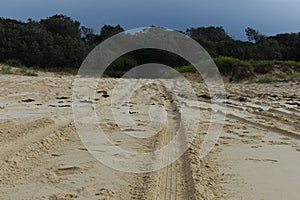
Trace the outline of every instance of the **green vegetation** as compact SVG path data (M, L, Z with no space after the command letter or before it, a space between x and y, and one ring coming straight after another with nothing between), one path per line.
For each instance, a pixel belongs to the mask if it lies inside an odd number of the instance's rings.
M30 19L26 22L9 19L0 18L0 62L5 63L10 66L20 68L20 74L35 75L30 73L24 66L34 69L64 73L76 74L83 60L93 48L106 39L125 30L119 25L105 25L100 29L99 33L95 33L91 28L81 26L80 22L76 21L65 15L55 15L39 21L34 21ZM214 59L222 75L228 76L232 81L254 77L271 73L280 74L280 73L291 74L294 72L300 72L300 33L290 33L280 34L273 36L264 36L254 29L249 27L244 31L250 41L241 41L232 39L222 27L210 27L189 28L183 33L200 43ZM196 71L185 59L166 51L154 49L143 49L128 53L122 56L113 62L105 72L105 76L119 77L134 67L140 65L148 63L159 63L171 66L180 73ZM12 73L10 69L3 68L0 73Z
M33 76L38 76L38 75L35 71L25 68L24 66L20 67L18 65L18 68L9 66L4 64L0 64L0 74L7 74L16 75Z
M264 76L259 77L255 82L260 83L265 83L282 82L287 82L291 81L298 82L300 81L300 75L299 73L291 74L281 73L277 73L279 74L268 74Z
M197 72L196 71L196 69L191 65L185 65L187 66L175 67L173 68L180 73Z
M31 68L38 71L47 72L51 72L61 75L76 75L78 72L78 68L66 67L59 67L61 68L52 67L42 68L38 66L33 67Z
M0 74L13 74L12 69L11 71L11 67L5 66L1 66L0 70Z
M292 61L265 60L256 60L242 61L238 59L230 57L220 57L213 59L219 69L220 73L226 76L231 76L230 81L238 81L246 79L251 79L257 82L262 83L267 83L279 81L300 81L300 62Z
M5 64L12 67L18 67L21 68L26 66L23 66L18 60L12 59L10 59L6 61Z
M214 61L218 68L221 74L226 75L230 75L236 68L241 67L245 68L250 69L251 65L247 62L246 61L242 61L236 58L228 57L221 56L214 59Z
M287 61L269 60L252 60L248 62L253 66L254 72L258 73L259 74L266 74L271 72L274 68L275 67L279 67L281 71L288 72L292 70L298 72L300 72L300 62L292 61Z
M255 60L243 61L235 58L222 56L213 59L218 68L221 74L228 77L230 81L237 81L246 80L254 82L263 83L268 83L280 81L300 81L300 62L290 61L263 60ZM197 70L191 65L185 65L187 66L175 67L173 68L180 73L194 72Z

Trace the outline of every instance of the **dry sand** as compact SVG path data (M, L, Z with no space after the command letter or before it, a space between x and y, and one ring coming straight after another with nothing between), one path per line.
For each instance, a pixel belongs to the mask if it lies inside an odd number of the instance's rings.
M220 106L228 105L228 114L223 133L216 146L209 155L202 159L197 156L208 126L207 122L201 123L195 140L187 152L171 165L155 172L138 174L120 172L103 165L90 155L77 134L73 120L71 103L73 77L41 73L39 77L32 77L9 75L0 75L0 198L2 199L169 199L297 199L300 179L300 141L300 98L299 83L261 84L226 84L228 96ZM173 137L180 122L178 100L168 91L162 87L153 85L139 90L131 97L130 104L130 113L141 129L147 131L146 126L149 122L147 109L150 104L165 105L169 123L157 136L147 140L137 140L122 134L111 113L110 103L112 90L117 79L104 79L99 85L99 91L107 91L107 96L102 92L92 101L96 103L97 114L102 128L115 145L139 152L147 152L162 147ZM209 116L210 101L204 98L207 92L203 84L195 82L193 84L200 101L200 106L192 108L200 110L201 114Z

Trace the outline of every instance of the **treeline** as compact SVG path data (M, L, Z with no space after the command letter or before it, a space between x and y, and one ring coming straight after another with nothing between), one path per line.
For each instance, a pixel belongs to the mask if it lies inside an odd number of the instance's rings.
M97 34L90 28L81 26L80 22L76 21L65 15L55 15L39 21L34 21L30 19L26 22L9 19L0 18L0 62L19 62L23 65L30 67L49 68L55 68L59 69L66 68L78 68L81 64L83 60L94 47L106 39L124 30L120 25L114 26L104 25ZM241 60L289 60L300 61L300 33L293 33L279 34L275 36L266 36L262 35L257 31L251 28L246 28L245 33L250 40L247 42L236 40L229 36L222 27L201 27L197 28L189 28L183 33L191 37L200 43L213 57L226 56L237 58ZM108 71L108 75L117 75L115 71L125 71L136 65L151 62L158 62L176 67L186 64L184 60L180 59L175 55L170 54L166 52L157 51L149 50L136 51L129 54L115 62Z
M270 36L268 37L261 34L257 31L253 29L248 27L245 31L249 41L247 42L232 39L225 31L222 27L201 27L199 28L195 28L187 29L186 34L194 39L204 46L211 56L215 57L222 56L228 56L244 60L289 60L300 61L300 33L291 33L279 34L275 36Z

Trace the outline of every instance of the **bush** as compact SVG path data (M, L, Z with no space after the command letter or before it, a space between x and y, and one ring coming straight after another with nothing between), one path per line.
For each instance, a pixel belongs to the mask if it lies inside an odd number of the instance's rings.
M270 77L261 77L263 78L259 78L257 81L257 83L270 83L274 82L274 78Z
M196 69L191 65L186 65L188 66L177 67L173 68L180 73L195 72L196 72Z
M38 76L38 74L34 72L30 71L27 72L23 75L28 76Z
M13 73L11 69L11 67L5 66L1 66L0 74L12 74Z
M15 59L10 59L8 60L4 63L12 67L23 67L23 66L20 61L19 61Z
M38 74L33 71L30 71L25 68L20 68L16 70L15 70L14 74L18 75L31 76L38 76Z
M291 70L300 71L300 64L299 62L291 61L286 61L268 60L251 60L250 63L253 67L254 72L260 74L265 74L269 73L273 70L275 66L279 66L280 71L286 72L290 72Z
M268 74L260 76L256 81L258 83L264 83L281 82L287 82L292 81L299 82L300 80L300 78L299 73L290 74L284 73L280 72L282 73L270 74Z
M263 60L251 60L250 63L252 65L253 69L254 72L260 74L266 74L272 71L273 69L273 67L275 63L275 61Z
M31 69L38 70L45 72L51 72L56 73L62 75L76 75L78 72L78 68L64 67L54 68L53 66L52 68L48 67L44 68L40 68L39 66L33 66L35 67L31 67L33 68Z
M292 61L286 61L293 66L294 66L294 70L297 72L300 72L300 62Z
M10 66L4 65L0 65L0 74L8 74L15 75L32 76L37 76L39 75L35 72L24 67L17 68L13 68Z
M218 68L221 74L226 75L230 75L236 68L241 67L248 69L252 68L250 67L252 66L248 63L244 61L242 61L238 59L230 57L218 57L214 59L214 61Z

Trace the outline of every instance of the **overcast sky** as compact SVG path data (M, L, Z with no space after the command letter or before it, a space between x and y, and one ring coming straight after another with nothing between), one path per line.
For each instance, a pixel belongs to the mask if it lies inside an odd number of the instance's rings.
M273 35L284 32L300 32L300 0L200 0L1 0L0 13L1 17L18 19L24 21L30 18L37 20L56 14L65 14L81 22L82 25L93 28L95 32L99 33L100 28L105 24L120 25L127 29L156 25L178 30L184 30L189 27L210 26L223 26L229 35L236 39L245 39L244 29L249 26L259 30L262 34L269 35Z

